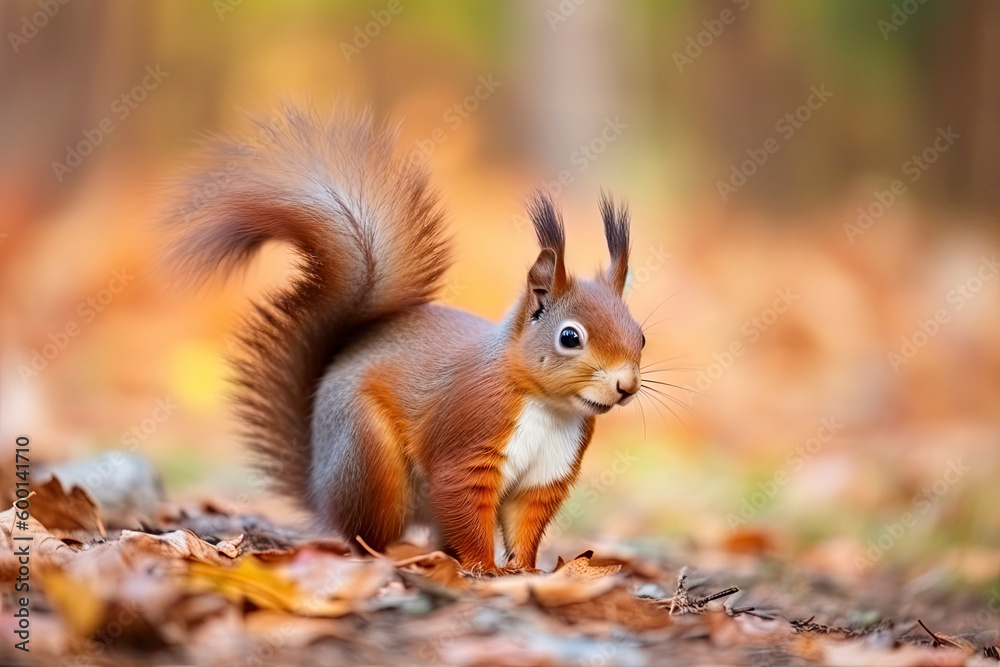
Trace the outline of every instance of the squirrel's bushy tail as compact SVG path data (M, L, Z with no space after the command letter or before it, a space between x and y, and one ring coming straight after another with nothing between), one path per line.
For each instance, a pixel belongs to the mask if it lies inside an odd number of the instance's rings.
M285 288L268 294L245 321L240 337L242 349L234 360L238 410L252 448L263 455L262 465L280 490L301 499L309 476L312 403L317 384L333 356L349 337L380 317L430 300L448 263L448 243L444 237L442 215L423 168L394 156L396 132L373 120L370 113L335 115L325 118L291 106L269 121L255 121L255 133L243 141L215 141L207 154L207 163L184 180L180 202L170 223L180 231L171 253L172 264L193 279L228 273L246 263L265 241L287 241L299 258L299 275Z

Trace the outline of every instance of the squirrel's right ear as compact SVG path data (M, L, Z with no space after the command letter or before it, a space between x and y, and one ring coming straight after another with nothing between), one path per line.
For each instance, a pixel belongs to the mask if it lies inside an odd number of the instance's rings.
M556 252L550 248L543 248L528 273L528 285L530 306L535 318L549 305L554 297L558 295L557 286L557 270L558 266Z
M556 254L551 248L544 248L540 252L535 262L529 271L528 276L528 285L531 290L537 292L552 292L554 287L556 270L557 263L556 258Z

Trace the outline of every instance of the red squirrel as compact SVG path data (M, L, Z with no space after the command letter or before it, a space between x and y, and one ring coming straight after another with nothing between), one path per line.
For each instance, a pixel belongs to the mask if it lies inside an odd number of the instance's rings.
M469 570L487 573L534 570L541 537L576 480L598 416L630 401L641 388L640 359L646 338L622 298L629 263L629 212L602 195L600 207L611 265L592 280L574 278L564 267L564 223L550 196L536 191L526 205L541 249L511 309L499 324L431 301L451 258L441 210L424 166L395 156L396 133L366 113L324 116L288 106L247 140L215 142L205 164L183 181L184 207L171 220L179 236L171 255L188 277L226 274L247 262L265 241L289 243L298 258L297 277L253 307L240 336L242 352L234 362L237 409L248 440L280 491L299 501L328 528L379 551L399 538L409 524L424 523L434 527L441 547ZM502 533L503 558L495 557L495 534Z

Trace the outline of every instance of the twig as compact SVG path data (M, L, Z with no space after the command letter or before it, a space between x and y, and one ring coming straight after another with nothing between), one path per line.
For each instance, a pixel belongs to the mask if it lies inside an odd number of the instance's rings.
M735 586L724 590L701 598L694 603L698 606L703 606L711 601L729 596L740 591Z
M748 614L764 620L774 620L774 617L763 613L756 612L755 607L749 606L747 607L735 607L726 609L729 616L736 616L742 614Z
M933 632L919 619L917 619L918 624L931 636L934 641L934 646L940 645L944 645L944 642Z
M815 615L803 621L796 619L791 620L790 624L795 632L814 632L828 634L836 632L847 634L850 632L845 629L831 626L814 622Z
M658 603L659 607L665 607L669 601L668 613L672 615L676 613L684 614L688 613L699 614L704 612L707 603L739 592L738 588L732 587L716 593L692 600L686 585L688 570L685 566L679 573L675 593L669 600L665 600ZM752 611L752 607L746 609Z
M920 625L934 640L933 646L946 646L956 648L969 654L977 652L975 645L961 637L935 634L923 622L918 619L917 621Z
M356 535L355 539L368 553L377 558L388 558L383 554L378 552L368 545L360 535Z

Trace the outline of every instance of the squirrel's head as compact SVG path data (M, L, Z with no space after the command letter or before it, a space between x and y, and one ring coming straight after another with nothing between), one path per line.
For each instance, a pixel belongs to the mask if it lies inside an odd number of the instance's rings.
M537 192L528 202L528 212L534 224L541 251L528 273L526 291L520 305L518 338L521 362L534 389L547 402L563 409L587 416L603 414L616 405L626 405L640 389L640 359L645 340L640 324L635 321L622 297L628 268L629 252L629 214L624 204L617 207L609 196L602 196L600 206L610 257L610 267L592 280L583 280L567 275L564 264L565 235L562 219L549 197Z

